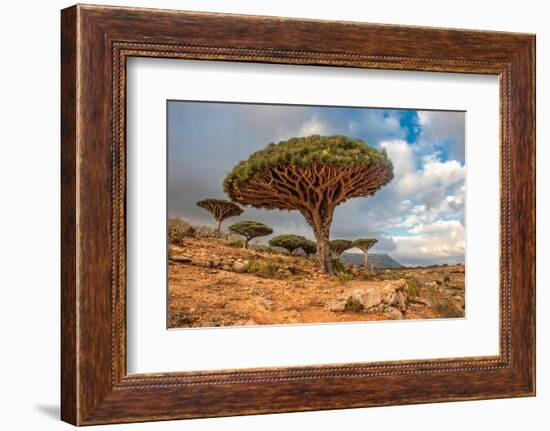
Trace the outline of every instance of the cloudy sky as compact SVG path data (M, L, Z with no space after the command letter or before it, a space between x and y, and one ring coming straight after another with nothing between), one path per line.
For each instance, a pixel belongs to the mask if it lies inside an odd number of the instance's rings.
M376 237L380 241L370 252L387 253L404 265L417 265L464 262L465 146L465 112L327 107L310 106L168 101L168 217L180 216L194 224L213 225L212 215L195 205L197 201L209 197L226 199L222 182L234 165L268 144L297 136L342 134L361 139L373 147L386 150L394 165L394 180L371 197L352 199L336 208L331 229L331 239L341 238ZM313 239L312 231L298 212L246 208L239 220L259 220L274 228L274 234L295 233ZM223 228L238 219L224 221Z

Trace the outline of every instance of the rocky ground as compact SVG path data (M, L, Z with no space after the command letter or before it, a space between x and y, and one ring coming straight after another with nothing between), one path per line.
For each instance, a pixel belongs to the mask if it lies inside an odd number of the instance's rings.
M464 265L367 271L357 266L341 266L338 276L330 276L317 271L313 261L301 256L289 256L260 247L247 249L232 246L224 239L187 237L169 246L169 328L278 324L292 324L407 319L452 318L464 316Z

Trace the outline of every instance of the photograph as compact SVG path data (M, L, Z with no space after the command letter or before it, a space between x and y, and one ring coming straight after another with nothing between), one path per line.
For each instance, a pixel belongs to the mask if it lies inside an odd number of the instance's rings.
M167 233L168 243L167 328L186 328L465 318L465 112L385 108L295 105L168 100L167 105Z

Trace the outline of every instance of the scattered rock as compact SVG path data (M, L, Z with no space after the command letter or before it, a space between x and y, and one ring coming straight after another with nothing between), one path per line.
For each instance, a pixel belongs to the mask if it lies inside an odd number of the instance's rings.
M341 312L345 311L346 307L346 302L340 301L327 305L329 306L326 307L330 310L328 311L337 312Z
M291 276L292 276L292 274L289 270L283 269L278 269L276 273L276 277L280 279L285 279Z
M426 305L424 306L431 307L432 305L432 304L430 300L426 298L418 297L409 297L409 302L411 302Z
M391 306L387 306L386 308L385 306L385 311L384 315L390 319L395 320L402 320L404 317L402 312L397 308Z
M389 305L396 307L403 311L406 309L408 301L408 285L405 279L400 279L398 280L392 280L385 283L381 290L382 302Z
M301 320L300 315L298 311L294 309L290 309L292 310L289 310L289 314L286 318L286 319L288 322L289 323L301 323Z
M192 259L186 256L177 255L169 257L171 260L178 263L191 263L192 261Z
M349 295L328 306L330 311L338 312L346 310L355 311L364 311L370 313L379 312L383 312L387 305L402 311L406 310L408 302L408 286L405 279L387 281L380 290L373 287L360 288L356 289Z
M382 302L381 296L377 290L373 288L360 288L353 291L351 297L354 301L360 304L364 309L368 309L376 306ZM348 299L345 301L348 302Z
M237 260L233 262L233 270L237 272L243 272L245 268L249 261Z
M260 306L264 308L265 311L273 311L274 307L273 306L273 302L263 297L260 303Z

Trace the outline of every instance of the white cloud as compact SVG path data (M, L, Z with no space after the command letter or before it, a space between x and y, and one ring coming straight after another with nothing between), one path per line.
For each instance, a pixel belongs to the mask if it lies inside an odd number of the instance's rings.
M372 198L352 200L337 208L333 229L334 237L372 236L385 240L373 247L373 252L388 252L403 264L415 264L464 262L464 226L463 222L465 198L465 168L454 160L442 162L434 156L420 158L418 163L414 145L401 140L383 141L380 146L386 150L394 166L394 180L388 185L384 187ZM392 235L396 231L401 233Z
M395 236L391 236L396 246L395 251L391 254L399 261L412 264L427 261L431 261L437 263L447 263L464 262L464 226L459 220L439 220L432 223L426 224L417 224L409 231L412 235Z
M422 167L417 169L416 165L413 145L407 144L404 140L384 141L380 146L386 150L394 166L394 180L390 185L396 196L402 198L413 197L420 203L429 208L437 205L446 198L449 189L464 182L465 176L465 167L455 160L451 160L443 162L438 160L433 156L424 157Z
M328 134L330 129L328 125L314 116L302 125L299 131L296 135L297 136L324 135Z

